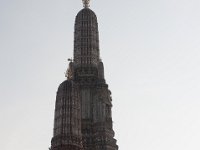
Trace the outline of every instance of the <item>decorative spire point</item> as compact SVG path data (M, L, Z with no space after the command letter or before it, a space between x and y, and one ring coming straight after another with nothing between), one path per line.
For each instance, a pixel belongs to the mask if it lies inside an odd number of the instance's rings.
M90 7L89 2L90 4L90 0L82 0L83 4L83 7L86 8Z

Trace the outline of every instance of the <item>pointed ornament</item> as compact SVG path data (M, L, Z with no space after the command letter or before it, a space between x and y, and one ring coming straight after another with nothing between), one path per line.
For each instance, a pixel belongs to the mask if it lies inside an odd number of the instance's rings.
M89 2L90 4L90 0L82 0L83 4L83 7L86 8L90 7Z

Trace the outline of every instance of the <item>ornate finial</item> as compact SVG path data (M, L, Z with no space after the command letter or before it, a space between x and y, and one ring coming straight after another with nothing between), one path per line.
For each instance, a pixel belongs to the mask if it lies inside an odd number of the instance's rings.
M73 74L71 68L68 68L65 74L65 77L69 80L71 80L73 78Z
M65 77L69 80L71 80L73 78L73 74L72 69L70 64L69 65L69 66L66 72L65 73ZM68 61L70 61L71 64L72 61L72 58L69 58Z
M90 0L82 0L83 2L83 6L84 8L88 8L90 5L89 6Z

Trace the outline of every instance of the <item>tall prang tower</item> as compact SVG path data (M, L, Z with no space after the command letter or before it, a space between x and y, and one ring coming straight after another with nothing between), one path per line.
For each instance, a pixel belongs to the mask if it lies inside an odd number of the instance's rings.
M89 0L83 0L84 7L77 15L75 21L74 44L74 56L73 60L70 60L69 66L66 74L68 79L61 83L58 89L56 97L54 120L54 124L53 137L51 141L51 150L118 150L118 147L114 138L113 124L111 111L112 105L111 91L109 90L104 78L104 68L103 63L100 58L99 42L99 38L97 18L94 12L89 7Z

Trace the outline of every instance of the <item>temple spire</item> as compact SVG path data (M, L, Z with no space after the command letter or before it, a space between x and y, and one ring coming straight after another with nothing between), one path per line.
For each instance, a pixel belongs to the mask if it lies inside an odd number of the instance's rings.
M90 0L82 0L83 4L83 7L86 8L90 7L89 2L90 4Z
M76 17L75 21L75 25L74 30L75 28L74 37L74 65L77 67L81 67L85 66L89 67L94 66L92 67L97 67L99 62L99 54L100 56L99 43L98 24L96 15L95 14L92 10L88 8L89 2L89 0L84 0L82 1L86 4L85 8L80 11L79 12Z

